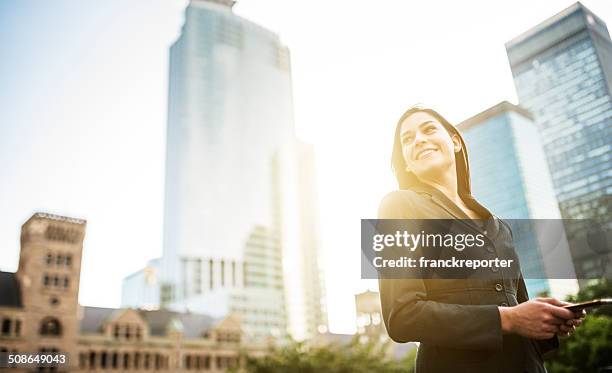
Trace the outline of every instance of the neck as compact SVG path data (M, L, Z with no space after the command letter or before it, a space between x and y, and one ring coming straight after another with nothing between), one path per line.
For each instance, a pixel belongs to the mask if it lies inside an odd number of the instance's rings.
M450 167L446 171L438 174L420 178L422 182L436 188L452 201L459 205L460 199L458 192L457 183L457 177L456 172L454 167Z

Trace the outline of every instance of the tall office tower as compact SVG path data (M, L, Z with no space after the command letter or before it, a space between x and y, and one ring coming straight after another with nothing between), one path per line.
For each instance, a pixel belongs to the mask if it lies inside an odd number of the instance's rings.
M520 105L533 114L542 140L562 216L569 219L592 219L610 230L612 223L611 195L612 189L612 93L612 43L605 23L580 3L576 3L505 44ZM579 278L598 278L603 276L605 269L600 264L606 257L610 257L610 248L580 245L571 244L592 227L593 221L584 220L585 228L578 225L568 231L576 271Z
M282 249L285 293L288 331L294 339L300 340L313 338L320 332L327 332L327 317L323 274L321 270L321 262L318 224L318 200L316 184L315 155L313 146L296 140L280 148L273 158L273 164L274 222Z
M285 215L280 223L276 217L276 201L273 157L280 149L295 144L289 50L281 44L277 35L234 14L232 8L234 0L191 0L185 12L185 23L180 36L170 49L169 105L168 114L164 229L160 295L161 306L179 310L189 310L220 316L231 311L239 313L247 330L253 337L286 335L287 318L285 304L303 303L302 292L285 291L282 264L284 250L293 253L316 247L308 240L317 240L315 233L316 220L307 220L307 212L298 205L284 209ZM286 249L280 240L281 229L297 226L314 235L282 232L282 238L293 237ZM314 179L294 181L289 184L301 192L295 195L310 197L303 191L313 186ZM310 276L309 270L296 270L291 276ZM320 292L309 289L311 296L319 296ZM299 281L310 282L313 278L305 277ZM311 262L299 264L310 269ZM301 332L296 338L307 335Z
M473 195L494 214L503 219L560 219L560 214L539 134L531 116L525 109L504 101L464 121L458 125L465 139L469 154L470 169ZM543 292L549 292L558 297L577 291L576 280L560 281L549 281L552 267L558 268L560 263L565 264L571 273L571 256L566 246L557 248L551 258L543 256L543 246L540 242L536 233L525 228L527 222L515 220L513 229L520 229L522 234L515 234L516 246L528 289L531 297Z

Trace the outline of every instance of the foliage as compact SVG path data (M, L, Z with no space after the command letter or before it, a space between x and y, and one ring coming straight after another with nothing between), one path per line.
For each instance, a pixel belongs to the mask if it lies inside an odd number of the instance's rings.
M560 348L550 361L547 361L547 368L550 373L571 373L596 372L605 367L612 367L612 307L602 307L589 311L583 322L570 337L562 338L560 342ZM600 281L581 290L576 296L568 297L567 302L579 302L612 296L612 281Z
M237 372L262 373L317 373L321 372L332 373L370 373L383 372L388 373L413 372L416 348L399 361L385 356L389 344L378 344L373 342L363 343L356 337L349 343L345 344L333 343L322 346L310 346L306 344L294 342L283 348L273 349L263 358L246 357L246 366Z
M572 336L562 339L560 343L560 349L551 361L547 362L547 366L550 373L570 373L597 372L600 368L612 366L612 318L605 316L587 316L582 325L576 329Z

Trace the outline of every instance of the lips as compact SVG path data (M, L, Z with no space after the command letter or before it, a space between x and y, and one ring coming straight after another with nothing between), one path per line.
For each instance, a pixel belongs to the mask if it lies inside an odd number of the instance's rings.
M426 148L421 150L416 153L414 158L417 160L421 159L437 151L437 148Z

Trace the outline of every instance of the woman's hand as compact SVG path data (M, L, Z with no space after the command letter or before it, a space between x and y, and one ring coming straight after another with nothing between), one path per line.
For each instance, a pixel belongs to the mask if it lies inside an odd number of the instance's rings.
M576 327L582 323L582 319L586 316L586 311L584 309L574 313L574 319L570 320L566 320L565 324L560 325L560 330L557 334L560 336L569 336L575 331ZM571 303L561 301L557 301L561 306L570 305Z
M553 298L537 298L512 307L499 307L502 331L506 333L511 333L534 339L551 339L555 334L564 335L569 335L582 321L583 313L576 314L562 306L569 304Z

